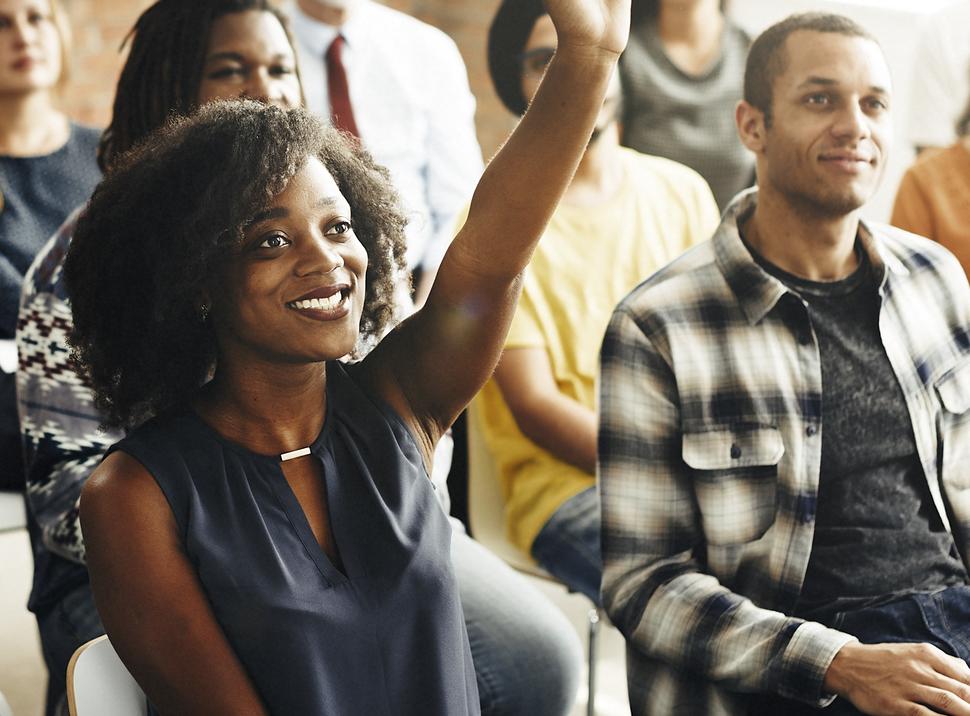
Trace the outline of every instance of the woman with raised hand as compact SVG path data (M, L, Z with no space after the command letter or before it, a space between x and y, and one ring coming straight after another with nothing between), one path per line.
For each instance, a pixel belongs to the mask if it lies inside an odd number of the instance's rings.
M91 593L76 505L83 485L110 445L124 436L120 430L98 430L102 418L89 389L79 384L72 371L65 339L72 329L71 308L61 266L75 229L76 213L40 253L25 282L17 334L19 353L18 392L28 474L28 500L39 527L34 538L35 577L29 607L36 614L50 676L49 704L62 702L66 665L75 648L104 632ZM299 106L301 90L293 50L283 18L266 0L159 0L144 11L129 36L130 50L119 81L112 120L101 144L99 159L109 173L116 159L162 124L171 113L187 114L205 102L221 98L249 98L284 108ZM582 657L578 639L570 623L534 586L458 528L452 536L451 553L475 667L482 712L488 716L559 716L569 711L575 699Z
M388 334L360 363L345 367L338 360L390 318L394 279L403 266L403 216L385 175L363 152L306 113L240 102L210 105L159 132L119 163L97 190L80 222L64 269L73 300L75 349L109 423L134 428L93 474L82 494L81 516L94 593L107 633L160 713L253 714L462 714L479 712L475 680L448 550L450 530L426 475L435 442L492 371L513 311L523 270L589 139L629 24L629 0L548 0L560 45L531 107L484 174L473 199L468 220L449 249L425 307Z
M15 395L16 357L14 339L21 285L32 260L71 210L89 196L100 176L95 160L98 131L73 123L57 108L56 93L68 75L69 33L64 13L57 0L0 0L0 489L23 489L24 473Z

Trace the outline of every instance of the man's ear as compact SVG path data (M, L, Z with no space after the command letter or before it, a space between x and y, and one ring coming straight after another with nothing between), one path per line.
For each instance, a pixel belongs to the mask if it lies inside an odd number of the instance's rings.
M739 137L745 147L757 155L764 150L766 143L766 129L764 112L744 100L740 100L736 107L736 124Z

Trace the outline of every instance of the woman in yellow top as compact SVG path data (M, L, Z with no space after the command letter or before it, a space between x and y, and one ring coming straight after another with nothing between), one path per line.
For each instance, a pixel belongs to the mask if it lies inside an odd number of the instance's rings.
M620 146L617 119L622 90L615 74L600 110L592 136L573 179L551 219L524 278L522 293L496 373L473 404L470 430L481 430L498 470L505 501L508 533L513 542L559 580L598 603L601 571L599 504L594 484L596 453L595 381L598 352L612 309L633 287L695 243L709 238L718 223L717 207L710 188L698 173L682 164ZM512 113L523 114L557 48L559 36L541 0L504 0L494 18L489 35L489 67L496 91Z
M958 140L947 149L927 151L904 175L897 193L891 223L898 227L935 240L951 251L959 260L965 271L970 275L970 105L968 105L957 124Z

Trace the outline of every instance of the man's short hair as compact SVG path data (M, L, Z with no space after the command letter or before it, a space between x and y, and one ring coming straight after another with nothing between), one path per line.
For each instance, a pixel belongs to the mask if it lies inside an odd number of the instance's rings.
M858 23L842 15L817 12L809 12L792 15L773 25L758 36L750 47L745 68L743 95L745 101L763 112L766 126L770 127L774 80L786 71L788 58L785 47L788 36L798 31L806 31L838 34L851 37L860 37L878 44L877 40Z

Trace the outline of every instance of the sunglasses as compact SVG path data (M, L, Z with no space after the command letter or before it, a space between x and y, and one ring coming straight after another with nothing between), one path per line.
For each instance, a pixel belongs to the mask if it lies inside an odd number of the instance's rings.
M549 47L538 47L518 55L517 59L524 72L536 75L542 75L555 54L555 48Z

